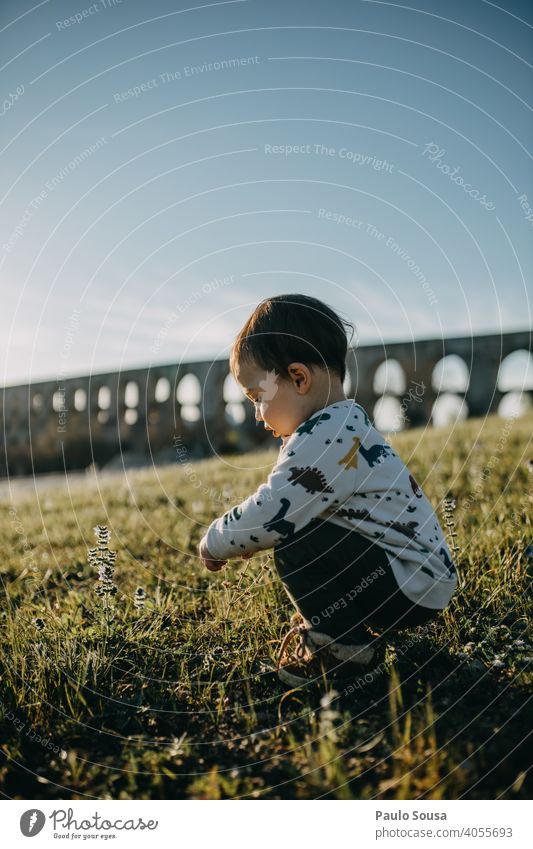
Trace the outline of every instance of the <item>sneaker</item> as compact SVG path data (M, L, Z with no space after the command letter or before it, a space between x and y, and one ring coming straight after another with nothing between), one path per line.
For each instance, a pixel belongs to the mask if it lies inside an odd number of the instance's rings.
M327 682L343 684L369 683L381 674L386 646L382 640L375 639L371 642L354 645L340 643L329 636L308 626L298 613L290 621L295 622L283 639L278 656L277 671L278 677L284 684L295 687L318 681L325 678ZM297 646L290 652L288 647L295 637L299 638Z

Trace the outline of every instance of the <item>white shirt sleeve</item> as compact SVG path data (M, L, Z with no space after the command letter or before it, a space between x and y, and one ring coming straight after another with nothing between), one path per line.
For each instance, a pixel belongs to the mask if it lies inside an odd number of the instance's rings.
M346 440L346 409L339 408L337 415L317 413L294 431L280 450L277 461L267 479L253 494L212 522L205 535L205 544L214 559L226 559L270 548L288 539L331 506L337 506L352 494L356 485L356 472L352 440Z

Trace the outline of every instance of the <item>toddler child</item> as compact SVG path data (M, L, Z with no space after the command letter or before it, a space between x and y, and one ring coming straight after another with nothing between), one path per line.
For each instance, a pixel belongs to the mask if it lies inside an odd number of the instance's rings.
M449 602L457 583L456 571L441 527L431 504L401 459L373 426L365 410L343 392L348 344L345 327L354 327L321 301L298 293L272 297L261 302L241 330L231 349L230 369L255 408L256 420L282 441L278 457L269 477L253 494L212 522L199 545L199 553L207 568L217 572L229 558L248 557L258 551L273 548L274 564L284 587L297 612L295 623L282 642L277 673L285 685L298 686L320 677L343 683L379 674L379 660L384 651L384 635L395 629L412 627L432 621ZM300 637L294 652L288 649L294 635Z

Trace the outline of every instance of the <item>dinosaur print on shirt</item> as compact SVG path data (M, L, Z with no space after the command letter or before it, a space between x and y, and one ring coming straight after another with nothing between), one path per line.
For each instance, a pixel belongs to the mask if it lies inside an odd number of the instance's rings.
M442 557L445 564L450 574L455 574L456 570L454 565L449 556L447 551L442 547L439 552Z
M338 463L343 465L347 468L351 467L355 469L358 467L358 461L357 457L361 442L359 437L352 437L353 444L348 450L344 456L339 459Z
M228 522L235 521L239 519L242 511L238 504L232 510L224 513L223 517L223 521L226 526L228 525Z
M320 422L328 420L332 417L326 413L309 419L297 428L295 432L300 435L307 434L311 434L313 430Z
M367 449L361 444L359 448L359 452L367 462L370 467L372 467L376 464L382 463L386 458L391 450L390 446L379 444L373 445Z
M363 417L366 428L371 427L371 424L368 416L364 408L357 404L354 404L355 409L357 409Z
M288 479L293 485L299 484L304 487L305 491L309 493L323 492L328 493L333 493L334 491L327 483L326 479L321 471L315 468L307 468L290 467L290 475Z
M370 511L367 509L355 510L352 508L345 509L341 508L336 511L335 515L341 518L346 518L352 520L367 520L371 521Z
M264 528L269 531L274 531L283 536L289 536L293 534L295 526L292 522L288 521L283 518L286 514L290 505L290 501L285 498L281 498L281 507L273 518L263 524Z
M414 477L410 474L409 477L410 484L413 492L417 498L421 498L423 494L419 486Z

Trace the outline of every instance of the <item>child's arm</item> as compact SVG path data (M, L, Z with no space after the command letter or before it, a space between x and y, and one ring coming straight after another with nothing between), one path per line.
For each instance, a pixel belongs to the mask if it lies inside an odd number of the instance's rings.
M269 475L266 483L261 484L255 493L211 523L202 542L212 558L222 561L270 548L288 539L331 506L337 506L353 493L356 482L356 474L349 450L352 443L352 431L346 431L346 424L353 424L343 409L340 416L324 416L314 426L296 430L285 442L280 451L278 460Z

